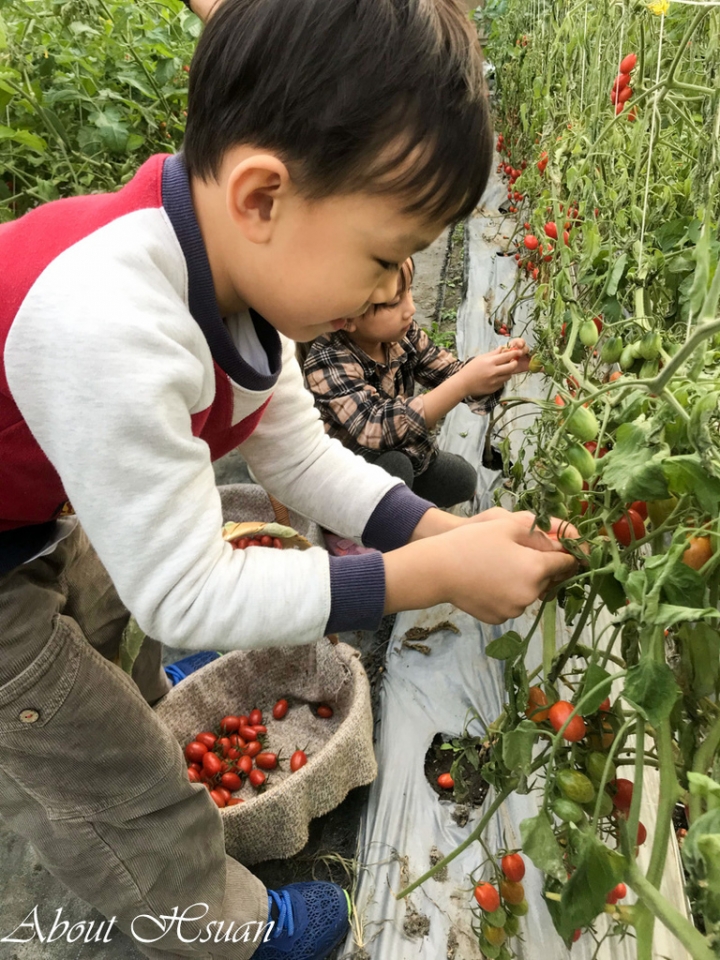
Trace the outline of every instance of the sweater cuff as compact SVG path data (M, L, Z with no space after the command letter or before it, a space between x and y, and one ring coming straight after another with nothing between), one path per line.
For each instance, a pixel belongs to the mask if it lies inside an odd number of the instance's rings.
M331 609L325 632L329 634L350 630L377 630L383 615L385 600L385 569L381 552L374 551L357 556L329 557L330 569Z
M365 546L373 547L383 552L396 549L407 544L415 528L422 517L434 504L415 495L405 484L401 483L392 488L380 501L367 522L362 535L362 541Z

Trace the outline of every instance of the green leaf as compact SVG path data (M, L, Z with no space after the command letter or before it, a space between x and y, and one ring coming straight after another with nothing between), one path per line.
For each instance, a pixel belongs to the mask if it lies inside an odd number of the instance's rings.
M120 665L123 671L131 676L134 663L145 640L146 636L132 616L122 634L119 651Z
M490 642L485 649L486 655L494 659L503 660L513 659L519 655L522 651L524 644L522 637L515 631L509 631Z
M531 721L526 719L521 722L515 729L507 732L502 736L502 750L503 760L508 770L514 773L521 773L527 776L531 773L533 750L538 734L537 725Z
M12 140L26 146L35 151L42 154L47 150L47 142L40 137L25 130L12 128L4 125L0 125L0 140Z
M541 811L537 816L522 821L520 827L522 850L539 869L563 882L566 878L567 871L563 861L563 852L555 837L550 819L545 812Z
M587 833L579 837L579 849L576 861L576 868L562 890L558 930L564 938L569 939L575 930L589 925L599 915L604 912L606 894L623 878L626 862L622 856L609 848L593 834Z
M650 437L651 427L647 424L627 422L621 424L617 430L615 447L603 458L598 462L598 469L602 471L605 482L618 493L621 499L630 502L634 500L658 500L665 499L670 495L662 466L662 460L668 456L669 449L666 445L651 442Z
M691 826L682 847L682 859L690 879L690 894L698 904L708 922L713 923L720 923L720 809L713 809L699 817Z
M720 673L720 635L716 629L703 623L683 624L676 633L680 643L681 656L684 672L694 694L698 698L711 695L715 690Z
M609 694L612 686L612 679L608 672L595 663L590 663L587 668L585 675L581 696L582 700L582 713L586 715L594 713ZM595 693L590 697L584 700L584 694L589 691L601 683L604 685Z
M628 259L627 254L622 253L615 262L609 274L604 292L604 295L608 297L615 297L620 282L624 273Z
M661 465L671 491L676 494L692 494L706 513L713 515L717 515L720 505L720 480L710 475L697 454L691 454L668 458Z
M700 797L705 800L709 811L720 809L720 784L703 774L691 771L687 775L691 795Z
M706 296L710 271L710 242L709 229L707 223L702 228L700 239L695 247L695 259L696 265L689 297L691 314L694 319L700 314Z
M667 562L663 571L662 586L662 596L669 604L681 606L685 604L696 606L701 606L705 600L705 583L699 573L683 563L681 558L676 558L671 562Z
M625 603L626 595L623 585L610 573L605 573L601 574L596 574L591 577L592 584L611 613L615 613Z
M646 658L628 670L623 696L655 727L669 717L680 691L672 671L668 665Z
M658 608L657 613L653 620L654 623L668 627L677 623L694 622L704 620L709 620L713 621L718 619L718 610L712 607L698 608L670 605L668 604L660 604Z

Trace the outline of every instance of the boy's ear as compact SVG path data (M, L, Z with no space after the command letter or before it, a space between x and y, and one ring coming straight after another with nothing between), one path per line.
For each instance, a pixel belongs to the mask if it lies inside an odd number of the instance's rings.
M256 154L238 163L229 173L226 194L228 212L233 222L241 231L247 240L254 243L267 243L271 237L278 216L289 191L290 177L286 165L275 156L268 154Z

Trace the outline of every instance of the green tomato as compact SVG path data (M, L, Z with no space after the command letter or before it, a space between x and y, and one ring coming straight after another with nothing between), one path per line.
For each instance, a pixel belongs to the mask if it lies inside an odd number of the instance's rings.
M565 424L567 431L583 443L595 439L599 432L599 425L594 413L585 407L579 406L574 411L568 419Z
M505 926L507 918L507 912L501 907L500 907L491 913L486 913L484 916L484 920L493 927L501 928Z
M644 361L639 371L639 376L643 379L651 379L658 375L659 367L658 359L653 359Z
M579 338L582 344L588 347L592 347L596 345L599 338L599 334L596 326L592 319L590 319L581 323L579 330Z
M561 491L568 496L576 496L582 491L583 479L582 475L574 466L568 465L561 472L556 479L556 484Z
M619 365L623 371L627 371L632 367L636 360L636 356L631 345L627 345L622 351L619 361Z
M522 917L527 914L529 909L529 905L527 900L523 900L520 904L512 905L508 905L508 910L511 915L518 917Z
M614 808L611 796L604 790L600 798L600 806L599 813L600 817L608 817L612 812ZM594 803L589 806L590 812L594 813Z
M585 814L580 805L563 797L554 800L552 804L553 813L562 821L568 823L579 823L585 820Z
M656 332L648 332L643 337L638 348L638 356L646 361L654 360L659 356L662 345L662 337L660 333Z
M592 752L586 757L585 764L586 771L591 780L597 784L601 781L607 763L608 766L607 783L616 778L616 769L615 765L611 760L608 764L607 758L603 753L597 752Z
M581 804L591 802L595 796L595 789L590 779L584 774L576 770L564 769L558 771L556 775L556 782L559 788L566 798Z
M669 517L677 505L677 500L674 496L665 500L653 501L648 501L647 506L649 518L655 528L661 526Z
M594 476L596 468L596 462L591 453L583 446L572 443L567 447L566 456L569 464L577 470L583 479L588 480Z
M516 936L519 930L519 918L515 916L511 915L507 917L505 925L505 930L508 937L512 937Z
M623 342L621 338L617 336L612 336L604 344L601 351L601 362L608 364L614 364L619 360L623 350Z

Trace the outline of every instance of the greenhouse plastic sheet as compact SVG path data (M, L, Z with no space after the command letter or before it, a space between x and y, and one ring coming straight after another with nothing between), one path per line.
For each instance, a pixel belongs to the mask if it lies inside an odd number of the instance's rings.
M479 843L473 843L438 875L400 902L394 895L426 871L467 837L482 815L483 807L458 809L454 801L440 798L425 778L424 759L436 734L460 735L475 712L488 724L500 714L504 700L503 665L483 654L488 643L510 626L526 632L536 609L514 623L490 628L447 604L427 610L401 613L397 618L388 650L381 696L381 718L376 749L380 774L372 787L360 839L355 929L346 946L346 955L384 960L474 960L483 956L472 928L472 875L485 857ZM511 226L493 207L504 193L493 184L483 209L469 221L467 233L467 292L458 316L458 354L466 357L507 342L496 334L489 317L515 283L515 259L499 255ZM542 898L542 874L528 861L524 882L530 911L520 924L520 938L510 942L520 957L536 960L570 956L555 931ZM475 416L462 404L447 417L441 436L441 446L479 466L478 511L493 505L493 492L503 478L479 465L489 418ZM501 807L483 836L490 851L520 846L520 822L538 813L537 793L524 796L512 795ZM586 934L571 950L574 960L630 960L636 955L633 939L605 941L597 954L595 940ZM679 858L673 844L663 888L681 910L685 907ZM459 630L436 632L425 641L429 653L403 645L403 638L410 628L432 627L447 620ZM656 925L655 954L678 960L688 960L688 954L660 925ZM540 377L523 377L508 385L507 395L532 395L542 388ZM651 838L655 813L645 799L642 814ZM516 312L512 336L525 335L523 317ZM657 796L657 783L647 778L643 798ZM531 642L530 655L540 661L540 632ZM483 727L475 720L466 728L471 735L482 735ZM648 856L649 842L640 853ZM484 807L493 800L491 790Z

